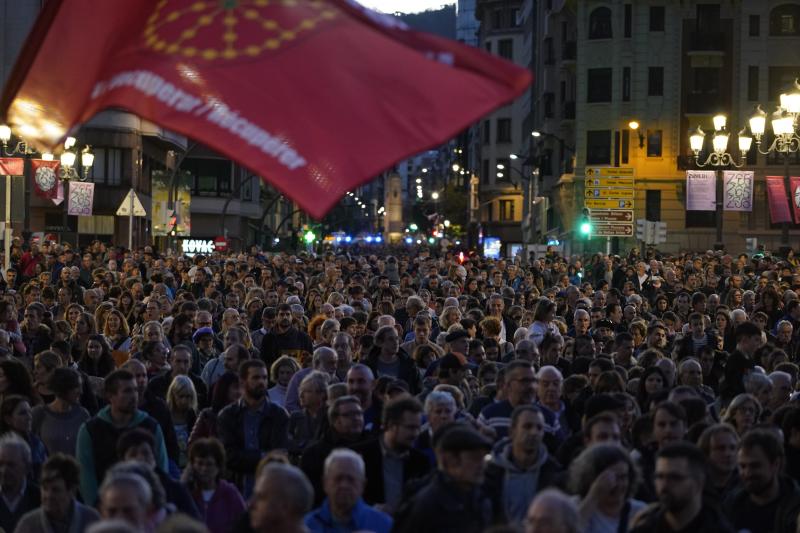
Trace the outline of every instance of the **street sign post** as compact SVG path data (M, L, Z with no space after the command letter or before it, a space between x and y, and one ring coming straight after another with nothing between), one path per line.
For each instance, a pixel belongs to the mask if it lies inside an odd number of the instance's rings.
M132 250L133 234L133 217L144 217L148 215L132 187L121 203L116 213L117 216L128 216L129 222L129 234L128 238L129 250Z
M634 235L634 227L633 223L601 223L593 225L593 234L602 237L616 237L614 236L630 237Z
M598 209L607 210L611 209L630 210L634 208L634 204L633 200L617 199L597 199L594 198L585 200L585 207L592 209Z

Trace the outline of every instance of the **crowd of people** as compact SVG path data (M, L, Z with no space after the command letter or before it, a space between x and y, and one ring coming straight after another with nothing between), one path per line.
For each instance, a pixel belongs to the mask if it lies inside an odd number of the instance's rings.
M187 257L146 247L131 251L97 242L80 250L51 243L16 244L0 285L0 527L8 533L181 531L298 533L585 532L796 532L800 507L800 263L797 258L717 252L612 256L564 257L557 253L500 260L407 248L329 249L294 255L251 250Z

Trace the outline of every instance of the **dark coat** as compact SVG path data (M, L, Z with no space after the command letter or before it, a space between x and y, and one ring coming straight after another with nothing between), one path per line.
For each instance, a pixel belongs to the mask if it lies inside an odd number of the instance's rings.
M385 503L383 475L383 453L379 439L383 437L379 437L366 442L354 447L354 450L362 455L366 466L366 475L367 481L363 496L364 500L369 504ZM411 480L424 477L430 470L430 463L426 455L422 452L412 448L404 460L403 479L404 486Z
M39 486L29 481L20 501L15 511L11 512L7 506L3 498L0 498L0 528L7 532L13 532L22 516L40 506L40 490Z
M286 449L288 440L288 426L289 416L285 409L270 402L266 399L265 414L262 419L259 430L259 450L245 450L244 420L248 408L243 400L227 406L218 414L217 425L218 435L226 450L228 468L234 473L240 475L253 475L263 453L276 449Z
M169 459L177 465L179 458L180 451L170 411L165 402L147 389L144 395L145 402L139 406L140 410L144 411L157 421L162 431L165 445Z
M395 517L392 533L480 533L497 521L492 501L482 488L476 487L468 494L453 486L443 473L437 472L426 485L412 497L401 505Z
M800 488L791 478L784 476L780 478L780 497L775 512L774 533L795 533L797 518L800 513ZM737 530L741 529L740 525L743 518L742 514L747 512L749 495L744 487L740 487L729 494L722 506L723 512Z
M665 518L665 511L660 504L653 504L639 513L629 533L665 533L672 532L672 530L667 524ZM698 515L690 525L695 526L690 530L705 533L734 533L734 530L721 512L711 505L703 505Z
M401 351L398 355L399 365L397 378L407 383L409 387L409 394L416 395L420 393L422 389L420 376L416 364L405 352ZM378 360L379 350L373 349L364 362L372 371L375 376L378 377Z

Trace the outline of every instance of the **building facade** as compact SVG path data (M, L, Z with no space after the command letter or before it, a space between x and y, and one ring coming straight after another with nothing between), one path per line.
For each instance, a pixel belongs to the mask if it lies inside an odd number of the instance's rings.
M531 106L530 88L524 95L486 117L480 123L480 147L479 166L476 173L479 178L478 193L480 224L484 237L499 237L505 246L524 243L522 229L525 176L520 168L518 155L527 142L527 138L523 140L523 121L529 114ZM476 6L476 18L480 21L479 38L480 46L491 53L525 67L530 65L530 49L532 45L532 35L526 36L524 28L520 23L521 0L478 0Z

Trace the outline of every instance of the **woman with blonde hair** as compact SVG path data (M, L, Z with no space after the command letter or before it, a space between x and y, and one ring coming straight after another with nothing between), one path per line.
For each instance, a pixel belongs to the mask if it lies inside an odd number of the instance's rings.
M762 410L761 405L753 394L743 393L734 397L725 412L722 418L722 422L729 424L735 428L739 436L743 435L750 429L757 424Z
M110 311L114 309L113 304L107 301L99 304L95 310L94 316L98 331L103 331L105 327L105 321Z
M131 349L131 340L129 326L122 312L117 309L111 309L105 317L105 324L103 330L103 334L111 347L115 361L118 366L128 360Z
M173 380L167 392L166 401L172 418L179 449L179 467L184 468L188 461L188 449L189 437L197 419L197 411L198 407L197 394L193 382L187 375L177 375Z
M460 309L456 306L446 306L442 311L439 318L440 328L443 331L448 329L452 325L457 323L461 320L462 316Z

